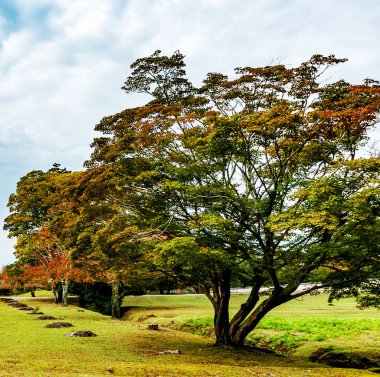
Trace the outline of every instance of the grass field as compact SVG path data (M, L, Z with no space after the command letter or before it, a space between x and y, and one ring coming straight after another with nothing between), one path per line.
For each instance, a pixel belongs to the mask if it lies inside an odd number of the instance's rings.
M53 296L52 292L50 291L39 289L35 291L35 297L39 298L43 297L44 298L52 298ZM29 292L26 293L18 295L18 297L32 298L31 297L31 293Z
M28 296L19 299L33 307L38 306L45 314L55 316L58 320L72 323L76 326L72 328L51 329L45 328L46 323L55 321L37 321L34 316L0 302L0 376L76 376L80 377L91 376L194 376L245 377L249 376L298 377L326 376L337 377L375 376L369 371L333 368L311 363L302 357L288 358L253 350L235 350L227 347L217 348L212 345L212 339L168 328L161 328L159 332L146 330L147 323L154 321L162 324L166 323L172 326L197 318L202 321L211 315L209 303L200 296L160 297L126 298L125 304L136 308L127 311L128 320L116 321L100 314L88 311L80 311L75 305L64 308L46 301L30 300ZM317 298L312 297L313 302L306 300L298 302L303 308L303 315L293 304L272 314L271 319L287 316L295 321L307 318L308 312L315 312L315 318L324 318L323 312L327 310L328 319L335 317L339 320L352 320L352 312L356 312L352 304L343 303L333 307L317 306L322 303L321 297ZM93 338L73 338L63 336L73 330L90 330L99 335ZM370 319L378 323L377 311L359 311L356 318L365 322ZM160 351L181 349L181 354L159 354ZM238 305L242 297L234 296L232 305ZM372 329L368 331L375 337L376 332ZM281 331L277 322L277 329L272 331ZM373 339L374 348L378 339ZM328 313L332 308L335 314Z

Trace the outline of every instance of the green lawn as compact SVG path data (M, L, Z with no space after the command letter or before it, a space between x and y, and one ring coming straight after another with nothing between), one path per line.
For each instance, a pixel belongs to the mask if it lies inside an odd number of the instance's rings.
M35 291L35 296L37 297L52 298L53 296L53 295L52 291L45 290L39 289ZM31 293L29 292L26 293L18 295L18 297L22 297L29 298L31 297Z
M64 308L45 301L31 301L28 297L21 300L33 307L38 306L45 314L57 317L60 321L71 322L75 328L47 329L44 325L53 321L37 321L34 316L0 302L0 376L23 376L27 377L48 376L152 376L243 377L251 376L300 377L339 377L374 376L372 372L349 369L331 368L308 362L303 358L287 358L251 350L237 350L213 347L211 339L163 327L158 331L150 331L145 328L149 321L167 322L180 322L193 317L203 318L210 314L208 302L200 296L166 297L148 297L128 298L124 301L129 305L140 306L128 312L129 320L117 321L90 311L80 311L74 306ZM72 338L63 336L72 330L90 330L99 335L94 338ZM180 355L159 354L160 351L181 349ZM371 318L370 312L360 312L363 318ZM239 297L234 297L234 305L238 305Z

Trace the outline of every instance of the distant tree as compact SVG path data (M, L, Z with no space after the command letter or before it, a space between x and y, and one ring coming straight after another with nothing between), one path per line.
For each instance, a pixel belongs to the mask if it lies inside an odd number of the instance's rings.
M9 231L9 236L17 238L15 253L18 265L22 267L23 272L19 275L19 279L25 283L50 283L57 302L57 289L58 283L62 288L62 304L67 307L68 288L70 280L84 279L85 274L74 266L71 260L67 239L67 231L73 216L71 210L73 206L69 193L69 188L75 185L80 173L72 173L60 168L59 164L55 164L48 172L32 171L18 181L16 193L10 196L8 205L11 213L5 220L4 229Z
M68 297L69 285L71 281L83 282L84 281L90 281L85 271L75 267L68 251L64 245L50 229L44 227L32 235L29 246L29 256L34 258L34 263L23 267L23 272L19 278L23 281L33 282L39 284L51 285L56 302L58 302L57 289L58 284L62 289L62 302L63 306L68 306Z
M1 292L11 292L11 291L13 287L13 280L10 275L9 277L8 270L9 266L3 266L0 271L0 294L5 294Z
M22 292L20 291L26 292L30 291L33 298L35 294L35 289L38 288L44 287L44 285L36 284L36 282L32 280L28 279L24 279L22 276L23 270L23 266L20 262L16 261L16 262L10 264L3 267L0 273L0 280L2 288L7 289L11 292Z
M298 67L288 68L282 65L253 68L237 68L234 79L218 73L208 73L202 87L196 89L186 78L183 57L178 51L171 57L161 56L157 50L153 55L136 61L123 89L129 92L147 93L153 96L152 101L143 106L129 109L103 119L95 129L104 135L94 140L92 158L87 164L110 188L104 201L119 205L114 214L125 226L123 245L139 240L142 253L153 269L205 293L214 307L214 323L217 343L240 345L264 316L274 308L293 299L322 288L339 289L351 284L369 283L379 275L380 197L379 183L380 161L378 155L365 156L363 149L369 131L377 124L380 106L380 87L378 82L369 79L357 86L343 81L321 84L321 76L327 68L345 61L332 56L315 55ZM230 291L232 278L248 282L253 287L246 301L235 314L229 314ZM117 239L122 233L123 226L111 229L106 224L107 240ZM271 294L261 301L260 289L264 286L272 286ZM318 281L300 291L298 286L305 281Z

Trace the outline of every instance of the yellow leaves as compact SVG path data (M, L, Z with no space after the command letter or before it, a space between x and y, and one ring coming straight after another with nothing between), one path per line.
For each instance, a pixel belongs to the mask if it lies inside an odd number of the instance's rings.
M228 253L225 251L210 247L203 247L199 245L195 237L175 237L175 238L157 243L151 255L152 259L157 266L162 269L168 270L175 273L183 279L189 279L194 281L201 278L205 274L209 274L211 267L226 265L230 264Z
M216 231L225 229L232 224L231 220L225 218L220 215L214 214L203 214L201 215L196 217L196 219L188 222L188 226L192 229L199 229L203 228L208 229L212 229Z
M141 181L148 180L148 181L155 178L159 175L159 172L156 170L147 170L140 172L136 177L136 179L137 181Z
M367 158L358 158L353 160L349 160L342 162L342 166L343 165L348 169L353 170L351 171L366 172L380 172L380 158L378 157L371 157Z
M165 189L171 189L180 190L184 188L184 186L181 182L177 181L171 181L167 180L163 182L162 188Z
M348 204L350 211L351 218L356 221L360 221L364 223L368 224L373 221L376 216L379 216L380 212L380 182L378 179L377 181L373 181L372 185L367 186L367 187L360 190L351 197Z
M168 268L172 268L176 266L180 266L185 264L189 265L196 264L200 257L199 252L200 249L194 237L178 237L171 239L167 240L157 243L154 248L153 257L158 265L162 265Z
M330 231L333 231L337 229L338 219L327 211L319 211L313 212L306 213L301 216L299 220L299 226L302 228L311 228L322 229Z
M295 211L290 211L288 212L271 216L268 223L270 230L274 232L281 232L294 229L294 230L311 229L333 231L337 230L339 219L327 211L312 211L303 213Z

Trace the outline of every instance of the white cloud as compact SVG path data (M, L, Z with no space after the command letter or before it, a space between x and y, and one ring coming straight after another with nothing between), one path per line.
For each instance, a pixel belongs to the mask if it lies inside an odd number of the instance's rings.
M0 146L2 154L0 164L0 217L6 217L5 203L20 176L33 169L47 169L53 162L59 162L71 169L79 169L90 153L89 144L93 137L93 126L105 115L114 113L126 107L135 105L137 99L126 95L120 89L129 71L129 66L136 58L150 54L158 48L168 55L178 49L185 54L190 77L199 83L208 71L232 73L235 66L253 66L269 64L274 59L281 58L283 63L296 64L316 53L334 54L351 59L348 63L331 71L330 76L356 81L368 76L380 79L380 54L377 48L379 32L380 4L377 0L348 0L328 1L297 0L289 2L277 0L260 1L206 0L14 0L13 5L18 10L18 17L12 28L7 28L8 21L4 15L0 15ZM10 253L2 250L6 242L4 232L0 237L0 263L10 261Z

